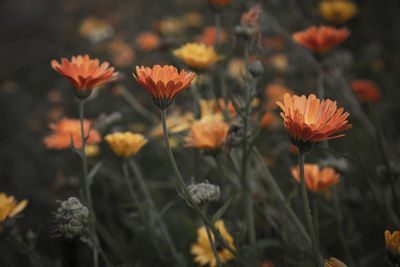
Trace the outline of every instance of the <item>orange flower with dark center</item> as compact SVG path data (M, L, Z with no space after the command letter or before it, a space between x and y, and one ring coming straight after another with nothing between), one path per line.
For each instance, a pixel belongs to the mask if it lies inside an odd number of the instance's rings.
M375 103L379 101L380 101L381 97L380 89L376 83L370 80L365 80L359 79L361 80L356 80L352 82L350 86L351 88L356 94L358 98L361 103L368 103L369 100L371 103Z
M293 39L299 44L308 48L314 52L327 52L342 42L347 39L350 33L346 28L338 29L334 27L328 26L321 26L317 28L315 25L305 30L297 32L293 34Z
M165 109L172 104L175 95L189 86L191 82L195 77L195 73L182 70L178 73L178 69L170 65L166 65L162 67L159 65L154 65L153 68L146 67L142 66L136 66L136 70L137 74L132 73L137 82L143 86L148 92L152 97L155 104L161 109Z
M193 147L209 151L215 150L221 148L221 147L227 136L229 129L228 124L222 121L210 121L206 122L195 122L191 127L189 135L185 139L187 143L186 146Z
M49 128L53 130L54 132L45 138L44 142L47 148L59 150L69 148L71 147L71 138L74 145L78 149L82 147L81 130L80 121L78 120L65 118L57 123L50 124ZM84 119L84 134L89 137L86 142L88 144L93 144L101 142L101 137L99 133L95 130L91 128L92 122Z
M326 167L320 170L317 164L304 164L304 176L307 188L311 191L316 192L323 191L336 184L339 182L339 175L334 169L330 167ZM300 183L301 181L299 169L299 165L291 169L292 174L296 181Z
M280 114L284 120L284 125L289 134L290 134L292 143L298 147L303 152L310 150L314 145L321 141L340 137L344 136L344 134L333 136L332 135L348 129L353 126L346 121L350 113L346 112L345 113L343 108L337 108L336 102L329 99L324 100L321 102L313 93L307 97L304 95L300 96L294 95L292 96L288 93L284 95L284 104L278 101L277 104L282 110Z

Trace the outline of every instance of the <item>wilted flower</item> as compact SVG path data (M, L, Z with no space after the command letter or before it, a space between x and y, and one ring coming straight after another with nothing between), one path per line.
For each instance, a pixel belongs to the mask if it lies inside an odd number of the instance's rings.
M189 86L191 82L195 77L195 73L182 70L178 74L178 70L173 66L169 65L165 65L162 67L159 65L154 65L153 68L146 67L142 66L136 66L136 70L137 74L132 73L137 82L143 86L148 92L152 97L154 102L159 108L164 110L172 104L174 99L175 95Z
M186 146L193 147L207 151L210 151L221 148L221 147L227 136L229 129L229 125L222 121L212 121L210 122L196 122L191 126L189 134L185 139L187 143Z
M356 93L357 97L361 103L369 103L367 102L375 103L381 100L381 94L380 89L374 81L361 79L359 80L355 80L352 82L350 86L352 90Z
M56 227L54 231L57 234L54 236L63 236L68 239L71 239L76 236L83 234L88 222L89 216L89 211L78 199L74 197L70 197L68 200L60 202L60 206L55 213L55 219L57 223Z
M205 44L195 43L188 43L183 46L173 51L173 54L189 66L190 68L199 70L207 68L208 66L217 62L224 57L218 56L213 47L211 46L206 46Z
M321 52L321 53L330 51L334 47L342 42L347 39L350 33L346 28L338 29L334 27L328 26L321 26L319 27L313 26L305 30L297 32L293 34L293 39L298 43L303 46L307 47L309 49L314 52Z
M216 27L212 26L208 27L207 27L203 30L202 35L197 38L198 43L202 43L208 46L211 46L215 44L216 40ZM220 32L220 37L221 43L225 43L227 39L227 36L224 30L222 28Z
M198 205L209 204L209 203L218 201L220 197L220 189L218 185L209 184L207 180L205 183L192 184L188 186L188 189L193 199Z
M50 124L49 128L53 130L53 133L48 136L44 138L44 142L47 148L51 149L55 149L59 150L69 148L71 147L71 139L76 148L81 148L82 145L80 120L70 119L65 118L57 123ZM84 135L88 137L85 144L93 144L101 142L101 137L99 133L95 130L91 128L92 123L88 120L84 120Z
M298 147L303 152L310 150L313 146L321 141L340 137L344 136L344 134L333 136L332 135L348 129L353 126L346 120L349 115L348 111L343 114L344 108L337 108L336 102L329 99L324 100L321 102L314 94L310 94L307 98L305 95L300 96L294 95L292 96L288 93L284 95L284 104L278 101L277 103L283 111L279 114L284 118L284 125L289 134L290 134L292 143Z
M260 6L258 5L253 6L249 11L242 14L239 25L235 27L235 30L236 34L242 35L248 37L252 37L255 35L259 35L260 38L260 32L259 17L261 10ZM258 40L261 42L261 39Z
M125 157L129 157L135 154L147 143L147 139L143 135L139 134L135 134L130 132L119 132L115 133L106 135L104 139L106 140L109 145L116 155Z
M325 0L319 3L319 11L322 16L329 21L335 23L341 23L345 22L354 16L357 12L357 6L353 2L346 0L335 0L327 1Z
M4 193L0 193L0 223L6 219L7 218L15 218L20 212L24 210L28 203L28 201L24 200L18 203L15 199L14 196L8 196Z
M151 32L143 32L137 37L135 42L140 49L146 51L150 51L158 47L160 43L160 39L155 33Z
M339 182L339 174L332 168L326 167L320 170L317 164L304 164L304 174L306 185L309 190L314 192L318 192L323 191L336 184ZM299 166L291 168L292 175L299 183L301 182L300 175Z
M325 260L325 264L324 267L349 267L341 261L333 257L329 257L331 258Z
M204 225L198 229L197 234L197 243L191 245L191 252L195 257L194 261L199 263L200 265L204 265L209 264L210 267L216 267L217 265L210 243L205 227ZM213 233L211 233L211 237L214 242L216 242L216 247L218 254L222 264L232 259L234 259L234 255L228 250L224 248L219 244L215 240ZM218 220L215 224L215 226L219 231L222 237L226 240L229 245L230 249L236 249L235 248L232 236L229 234L225 227L223 220Z

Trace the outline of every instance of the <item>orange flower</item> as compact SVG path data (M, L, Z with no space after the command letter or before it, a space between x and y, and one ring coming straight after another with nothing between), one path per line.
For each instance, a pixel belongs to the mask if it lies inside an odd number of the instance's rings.
M361 80L356 80L351 83L351 87L354 92L356 93L358 98L361 103L368 103L369 100L372 103L378 102L381 98L381 96L380 89L376 83L370 80L365 80L359 79Z
M389 232L391 231L386 230L384 234L385 236L385 245L386 249L391 255L392 256L399 257L400 255L400 231L395 231L392 233Z
M278 101L276 105L279 105L283 112L280 113L284 120L284 125L286 129L290 134L292 143L298 147L301 151L305 152L311 149L316 144L321 141L341 137L345 135L330 136L332 135L348 129L353 126L346 120L349 115L348 111L343 114L344 108L337 108L336 102L329 99L323 100L322 102L313 94L309 95L308 98L304 95L300 96L294 95L292 96L288 93L284 95L284 104Z
M334 47L342 42L347 39L350 33L346 28L338 29L334 27L328 26L321 26L317 28L316 26L312 26L306 30L297 32L293 34L293 39L298 43L308 48L314 52L328 52Z
M82 144L80 124L80 120L70 119L65 118L57 123L53 123L49 126L54 132L50 135L45 138L44 142L47 148L51 149L55 149L59 150L64 149L71 147L71 138L76 148L81 148ZM101 142L101 137L99 133L95 130L90 128L92 123L86 119L84 122L84 132L85 136L89 136L86 142L88 144L92 144Z
M282 99L286 93L293 93L293 91L281 85L277 84L272 84L268 85L264 92L265 96L266 96L267 102L265 106L266 109L271 110L277 108L277 106L276 102Z
M185 139L187 143L186 146L199 148L204 150L209 151L220 148L225 140L227 136L229 129L228 124L222 121L211 121L207 122L195 122L191 127L189 135Z
M339 175L334 169L330 167L326 167L320 170L317 164L304 164L304 174L306 185L309 190L314 192L318 192L323 191L336 184L339 182ZM300 183L301 182L300 177L299 166L291 167L292 174L296 181Z
M198 42L203 43L208 46L211 46L215 44L216 40L216 28L212 26L211 27L207 27L203 30L202 35L198 37ZM221 43L225 43L227 39L227 37L226 32L221 29L220 35L221 41Z
M160 39L155 33L151 32L144 32L139 35L136 40L136 44L138 45L140 49L146 51L150 51L154 49L159 45L160 41Z
M336 258L332 257L329 257L331 258L325 260L325 262L324 267L349 267L341 261Z
M261 120L261 122L260 124L262 128L268 127L272 125L276 120L275 114L271 112L266 112L263 116Z
M141 66L142 67L136 66L137 77L133 72L132 74L138 83L142 85L148 92L152 97L155 104L161 109L165 109L171 105L173 101L175 95L189 86L191 82L195 77L195 73L191 72L186 72L182 69L179 74L178 71L175 67L170 65L166 65L162 67L159 65L154 65L152 68Z
M14 196L8 196L4 193L0 193L0 223L6 219L7 218L15 218L24 210L28 203L28 201L24 200L18 203L17 200L15 200ZM2 228L0 224L0 229Z
M99 59L92 59L87 55L82 56L78 55L77 57L73 56L70 62L65 58L61 58L61 64L56 60L52 60L51 63L52 68L54 69L68 80L75 89L75 93L77 97L81 98L85 98L89 96L93 88L114 80L117 78L118 73L114 72L114 68L109 66L109 62L104 62L99 66Z
M261 10L260 6L258 5L256 5L247 12L242 14L241 18L240 23L242 26L246 26L250 27L259 28L259 24L258 21Z

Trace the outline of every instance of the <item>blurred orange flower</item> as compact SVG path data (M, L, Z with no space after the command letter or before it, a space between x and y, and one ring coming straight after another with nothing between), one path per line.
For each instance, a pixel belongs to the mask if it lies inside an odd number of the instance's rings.
M317 143L323 140L336 138L344 136L344 134L333 136L332 135L348 129L353 126L346 120L349 115L348 111L343 114L344 108L337 108L336 102L329 99L324 100L321 102L313 93L307 97L305 95L299 96L286 93L284 96L284 104L278 101L277 104L283 110L280 114L284 119L284 125L286 129L290 134L292 143L297 146L300 150L304 152L312 148Z
M8 196L4 193L0 193L0 223L6 219L7 217L10 218L14 218L23 210L24 210L28 203L28 201L24 200L18 203L15 199L14 196Z
M57 123L53 123L49 126L54 132L48 136L44 138L44 142L47 148L51 149L55 149L59 150L69 148L71 147L71 140L72 138L75 148L82 148L82 142L80 128L80 121L78 120L65 118ZM92 144L101 142L101 137L99 133L95 130L91 128L91 122L85 119L84 124L84 132L85 136L89 136L86 142L88 144Z
M75 92L78 97L84 98L88 96L93 88L95 87L114 80L117 78L118 73L114 72L114 68L109 66L109 62L104 62L99 66L99 59L92 59L87 55L82 56L78 55L77 57L73 56L70 62L65 58L61 58L61 64L56 60L52 60L51 63L52 68L66 78L76 90Z
M265 97L267 102L266 101L265 108L269 110L270 110L274 109L278 107L276 103L278 101L282 99L286 93L292 94L294 92L293 91L279 84L275 83L268 85L264 92Z
M140 49L146 51L150 51L156 48L157 48L160 43L160 38L153 32L142 32L136 39L136 43Z
M342 42L347 39L350 33L346 28L337 29L331 26L321 26L319 27L313 26L305 30L297 32L293 34L293 39L299 44L308 48L314 52L327 52Z
M373 103L380 101L381 97L380 89L374 81L361 79L359 80L355 80L352 82L350 86L352 89L356 94L358 98L361 103L368 103L369 100L372 104Z
M354 16L358 11L356 4L350 1L346 0L336 0L330 1L324 0L319 3L319 11L322 16L329 21L335 23L341 23L345 22Z
M339 182L339 175L334 169L330 167L326 167L320 170L317 164L304 164L304 174L306 185L309 190L314 192L318 192L323 191L336 184ZM301 181L300 177L299 166L291 167L292 174L296 181L300 183Z
M210 46L215 44L216 40L216 28L213 26L209 27L207 27L203 30L202 35L198 37L197 41L206 45ZM225 43L227 39L227 36L225 32L221 29L220 35L221 41L221 43Z
M257 5L253 7L247 12L242 14L240 22L241 25L250 27L259 28L259 24L258 21L261 10L260 6L258 5Z
M325 260L325 262L324 267L349 267L341 261L333 257L329 257L331 258Z
M400 231L395 231L392 233L389 232L391 231L386 230L384 234L385 236L385 244L386 250L392 254L392 255L397 257L400 256Z
M191 126L189 135L185 139L187 143L186 146L193 147L205 150L212 150L220 148L225 140L227 136L229 129L228 124L222 121L210 121L206 122L196 122Z
M133 49L125 42L120 39L116 39L110 44L109 49L112 58L112 62L117 66L120 67L124 67L132 63L132 62L135 58L135 53Z
M154 102L159 108L164 109L171 105L175 95L189 86L191 82L195 77L195 73L182 70L178 74L178 70L173 66L169 65L165 65L161 67L160 65L154 65L153 68L141 66L142 67L136 66L136 76L133 72L132 74L138 83L142 85L148 92L152 97Z
M262 128L263 128L273 125L276 120L275 114L271 112L266 112L263 116L261 120L261 122L260 124Z

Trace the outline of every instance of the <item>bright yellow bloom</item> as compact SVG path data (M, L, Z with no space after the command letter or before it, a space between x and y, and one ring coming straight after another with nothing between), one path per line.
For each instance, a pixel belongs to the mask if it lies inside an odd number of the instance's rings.
M326 1L327 0L320 2L319 7L319 11L322 16L327 20L333 23L343 23L350 19L351 18L358 12L356 4L350 1L346 0L342 0Z
M392 233L389 232L391 231L386 230L384 234L385 234L385 244L386 250L392 254L394 256L399 256L400 254L400 231L395 231Z
M197 239L197 243L191 245L191 252L195 257L194 261L199 263L200 265L204 265L209 264L210 267L214 267L217 266L216 260L213 253L208 237L205 227L203 226L198 229ZM235 249L232 236L228 233L225 227L223 220L220 220L215 223L215 227L218 229L222 236L229 244L230 248ZM218 254L222 264L234 258L234 255L226 249L222 248L222 246L216 242L216 247ZM214 236L211 232L212 239L214 240Z
M333 257L329 257L331 258L325 260L325 265L323 266L328 267L349 267L341 261Z
M116 155L120 156L129 157L135 154L147 143L147 139L143 135L139 134L135 134L130 132L120 133L122 132L118 132L105 136L105 139L109 145Z
M17 202L14 197L15 196L8 196L4 193L0 193L0 222L1 222L7 218L14 218L27 206L28 202L27 200L24 200L18 203Z
M208 150L206 151L217 149L221 147L227 136L229 129L228 124L222 121L216 121L202 122L198 121L193 124L190 130L189 134L185 139L187 143L186 146L194 147L199 149Z
M197 70L206 68L210 65L217 62L224 57L218 56L213 47L198 43L188 43L183 46L173 51L173 54L185 63L191 68Z

